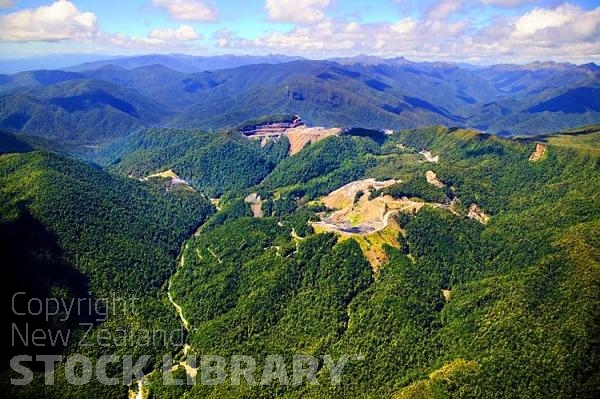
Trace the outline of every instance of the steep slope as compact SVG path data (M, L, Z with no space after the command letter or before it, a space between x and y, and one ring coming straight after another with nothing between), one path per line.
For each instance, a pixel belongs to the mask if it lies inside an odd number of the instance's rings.
M70 337L64 344L42 347L24 345L18 340L4 352L3 388L10 397L80 397L84 395L117 397L126 395L126 386L104 386L96 382L82 387L68 386L64 376L64 364L59 365L54 386L44 386L43 373L36 373L34 383L24 387L9 385L7 356L30 354L56 353L60 354L79 353L96 359L103 354L135 354L141 351L158 357L178 345L172 341L153 340L146 345L137 344L147 331L162 329L172 331L178 328L178 322L169 305L159 291L172 271L181 242L212 212L212 207L206 199L194 193L165 193L145 184L115 177L77 161L54 154L35 151L26 153L0 155L0 229L2 252L9 263L4 264L3 302L8 308L14 293L23 292L15 302L19 310L31 298L57 298L67 301L76 298L89 302L92 310L79 309L70 314L47 318L44 314L28 317L17 316L9 307L5 313L23 335L27 325L62 332ZM100 331L115 337L119 330L127 332L129 339L99 344L96 338ZM78 323L92 323L95 327L89 334L85 346L79 343L87 326ZM114 297L127 304L114 306ZM40 370L33 364L33 371ZM11 378L18 376L12 371Z
M252 397L276 395L287 398L356 397L416 397L478 396L587 397L597 397L600 365L595 337L600 332L597 315L600 268L598 248L600 204L596 193L600 187L597 151L563 143L567 140L594 142L598 132L547 136L547 154L536 163L528 159L536 147L535 140L511 141L473 131L438 127L398 132L380 144L367 138L339 137L326 139L279 163L274 172L257 188L263 201L263 218L249 218L246 213L224 219L219 212L185 248L185 262L173 281L173 297L180 303L190 325L190 354L217 353L225 357L242 352L258 360L254 377L260 380L266 355L278 352L290 363L293 355L351 355L339 386L331 384L325 367L316 369L319 385L280 385L277 379L268 386L251 384L177 387L178 396ZM369 238L336 237L329 234L317 234L305 223L327 209L317 201L321 193L309 187L343 186L344 179L332 182L336 168L367 162L355 179L366 177L403 180L385 191L374 190L371 195L411 196L415 202L431 197L453 199L451 211L423 203L418 213L401 213L397 220L400 234L393 247L383 245L388 258L375 273L364 259L362 245L369 245ZM491 218L484 224L467 216L473 204ZM151 380L150 390L175 393L174 387L161 386L159 374ZM428 183L426 172L433 170L443 189ZM429 163L419 151L424 149L438 156L438 163ZM343 150L331 154L332 143Z
M229 190L241 190L259 183L268 175L281 158L287 156L289 144L285 139L270 143L262 148L258 141L248 139L238 132L205 132L194 130L152 129L138 132L116 141L108 147L90 155L92 160L106 166L111 170L125 176L140 178L170 169L194 187L212 197L219 196Z

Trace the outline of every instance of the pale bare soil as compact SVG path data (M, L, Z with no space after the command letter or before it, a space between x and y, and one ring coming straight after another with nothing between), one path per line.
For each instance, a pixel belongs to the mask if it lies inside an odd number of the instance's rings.
M172 169L148 175L139 179L141 181L148 181L151 179L165 179L170 181L170 186L176 186L180 185L190 190L195 191L189 184L188 182L177 175Z
M304 148L306 144L310 142L313 143L330 136L340 135L342 128L307 127L303 125L295 128L286 129L283 134L287 137L290 143L290 155L294 155Z
M411 200L407 198L396 199L388 195L369 199L370 191L390 186L400 181L390 180L379 182L374 179L366 179L350 183L334 191L322 199L323 204L335 211L328 216L322 218L321 222L314 222L312 225L322 230L335 231L343 234L358 235L370 234L383 229L388 225L391 216L400 212L416 212L424 206L425 202ZM355 203L356 195L361 192L362 193Z
M427 162L434 163L438 163L440 158L439 155L433 156L431 152L426 150L424 150L418 153L424 156Z
M426 178L427 182L437 188L442 188L445 186L444 183L439 180L436 174L436 173L429 169L426 173Z
M255 218L261 218L265 215L264 214L262 210L262 204L263 202L260 196L256 193L252 193L246 197L244 201L248 204L250 205L252 211Z
M490 217L489 215L485 214L485 212L476 204L474 203L470 205L468 214L467 216L472 219L476 220L483 224L487 224L491 218Z
M257 139L261 141L261 146L265 146L270 141L279 139L282 136L286 136L290 143L290 155L294 155L303 149L308 142L313 143L328 137L338 135L341 133L342 129L338 127L331 128L317 127L308 127L303 124L295 127L275 127L263 128L248 136L249 139Z
M538 143L534 151L531 155L529 159L529 161L534 162L536 162L542 159L546 153L547 149L545 145Z

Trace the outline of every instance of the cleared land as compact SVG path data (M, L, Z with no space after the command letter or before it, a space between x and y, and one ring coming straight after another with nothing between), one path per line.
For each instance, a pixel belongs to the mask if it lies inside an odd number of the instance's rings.
M546 145L541 144L537 143L534 151L531 155L529 159L529 161L536 162L542 159L546 153L547 149Z
M307 127L303 125L294 128L286 129L283 134L287 137L290 143L290 154L293 155L299 152L308 143L318 141L330 136L340 135L342 128Z
M168 181L171 187L180 186L184 187L190 190L195 191L189 184L188 182L177 175L173 170L174 169L170 169L165 171L152 174L138 180L146 182L153 179L162 179Z
M428 170L426 173L426 178L427 182L437 188L441 188L445 187L444 183L439 180L435 172Z

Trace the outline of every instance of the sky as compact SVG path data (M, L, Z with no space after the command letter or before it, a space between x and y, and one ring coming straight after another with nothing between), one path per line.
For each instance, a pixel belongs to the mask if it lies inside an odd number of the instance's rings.
M363 54L385 57L403 56L412 60L461 62L482 64L503 63L525 63L537 60L580 63L600 62L600 0L368 0L38 0L0 0L0 58L14 58L61 54L95 54L128 55L155 53L182 53L196 55L241 54L284 54L319 59Z

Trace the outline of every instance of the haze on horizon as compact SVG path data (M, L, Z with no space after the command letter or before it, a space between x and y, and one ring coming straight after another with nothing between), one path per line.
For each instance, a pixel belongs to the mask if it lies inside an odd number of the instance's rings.
M543 1L517 0L355 0L255 0L242 2L231 0L134 0L125 2L80 0L0 0L0 57L5 59L64 54L102 54L121 55L186 53L194 55L245 54L255 55L282 54L318 59L366 54L388 58L402 56L412 60L467 62L476 64L519 63L548 60L577 63L600 62L600 4L595 0Z

